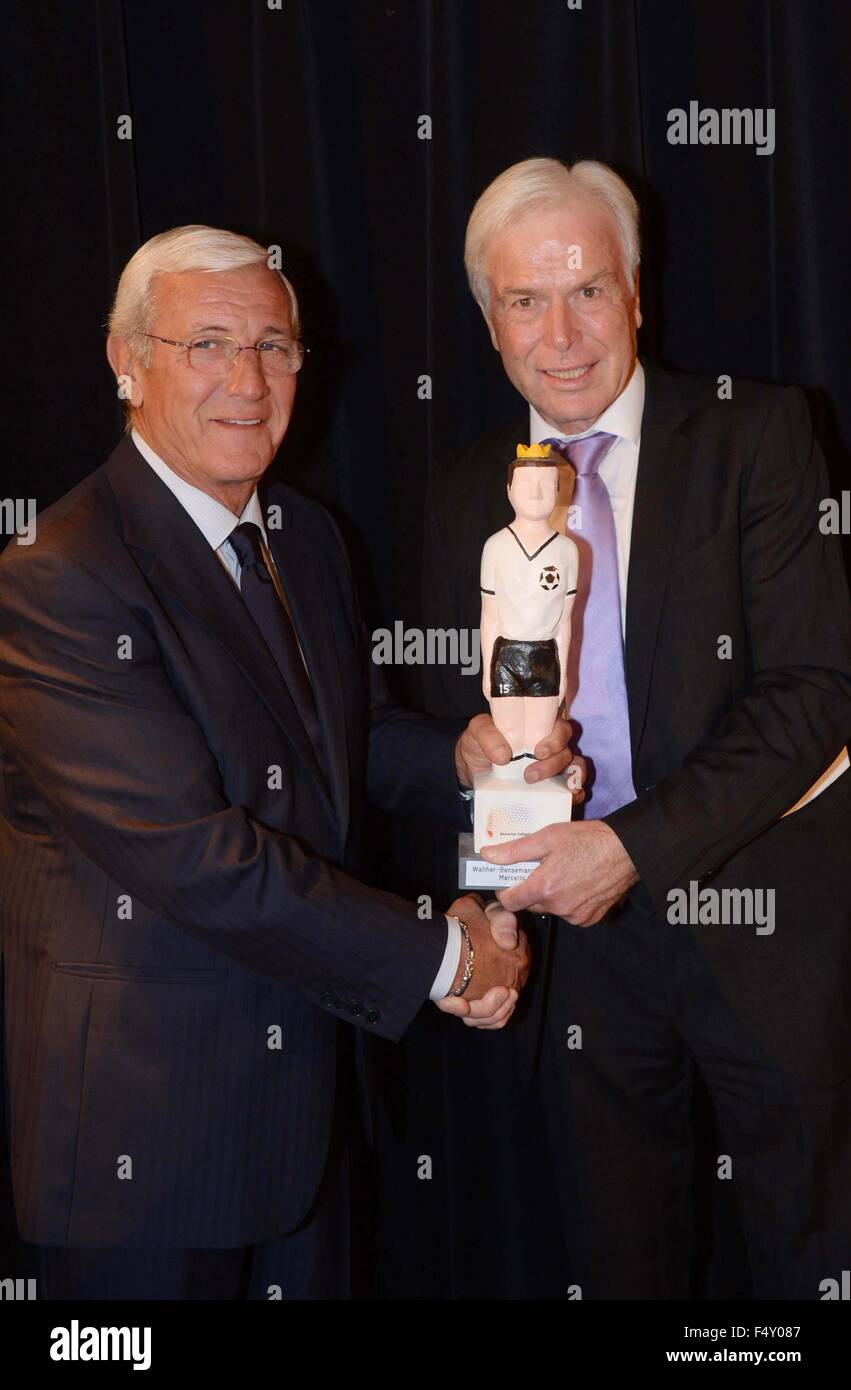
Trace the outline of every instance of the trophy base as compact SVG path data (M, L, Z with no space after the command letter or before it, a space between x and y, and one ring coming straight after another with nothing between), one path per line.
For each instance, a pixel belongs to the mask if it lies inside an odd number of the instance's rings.
M539 865L539 861L526 861L509 865L492 864L481 858L479 851L485 845L495 846L505 844L552 824L569 822L572 817L572 794L563 775L530 785L521 778L482 774L474 778L474 831L459 835L459 888L466 889L498 890L524 881Z
M477 855L484 846L503 845L555 823L570 822L572 810L572 795L564 775L549 778L544 781L530 784L521 777L508 780L492 773L474 776L474 850Z
M458 887L465 891L473 889L496 891L524 881L538 866L538 862L527 862L510 865L498 865L489 863L480 857L474 850L474 838L471 832L459 834L459 870Z

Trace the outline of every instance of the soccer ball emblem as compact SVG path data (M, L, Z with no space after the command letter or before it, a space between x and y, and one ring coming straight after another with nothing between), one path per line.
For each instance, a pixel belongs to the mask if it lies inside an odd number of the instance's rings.
M555 566L546 566L542 571L539 577L539 583L542 588L548 591L554 590L558 585L560 576Z

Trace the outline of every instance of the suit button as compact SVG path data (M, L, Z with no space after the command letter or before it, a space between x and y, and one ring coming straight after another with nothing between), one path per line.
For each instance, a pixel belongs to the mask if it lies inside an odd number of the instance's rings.
M365 1021L370 1024L373 1024L379 1021L381 1016L379 1010L372 1008L365 1013Z
M330 990L325 990L320 997L320 1001L322 1005L330 1008L334 1006L334 996Z
M362 1001L358 1000L352 1000L349 1005L349 1011L353 1016L358 1016L363 1012L364 1008Z

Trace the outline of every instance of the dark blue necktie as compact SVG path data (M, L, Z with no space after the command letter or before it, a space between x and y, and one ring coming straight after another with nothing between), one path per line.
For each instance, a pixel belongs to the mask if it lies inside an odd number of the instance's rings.
M313 692L291 618L279 598L263 552L260 529L255 523L246 522L238 524L228 538L236 554L241 569L240 586L242 597L254 622L262 635L279 669L319 760L323 766L323 739Z

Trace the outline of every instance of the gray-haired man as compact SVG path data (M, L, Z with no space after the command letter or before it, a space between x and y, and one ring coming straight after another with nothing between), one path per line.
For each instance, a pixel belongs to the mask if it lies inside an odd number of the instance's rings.
M851 1002L847 986L851 868L847 847L851 791L846 744L851 723L851 656L847 592L838 545L819 531L819 500L829 492L825 465L799 390L735 380L731 399L719 398L716 379L674 375L639 357L638 206L625 184L604 164L533 159L508 169L483 193L470 218L465 251L470 283L508 376L526 402L524 414L441 464L433 473L426 508L426 621L446 628L475 622L477 596L469 575L484 539L509 518L500 476L518 438L550 443L564 454L564 506L581 499L581 522L569 532L579 548L579 588L573 622L575 683L568 709L592 772L584 817L485 854L497 861L541 860L528 881L500 895L510 909L554 914L542 1056L542 1082L564 1207L572 1275L587 1297L687 1298L691 1286L692 1073L699 1068L711 1094L742 1213L755 1293L768 1298L819 1298L821 1282L851 1263L849 1113ZM444 668L431 674L433 712L469 716L478 708L466 684ZM769 891L775 916L746 912Z
M107 351L133 427L107 462L40 518L35 545L7 547L0 565L0 864L11 1160L17 1221L45 1298L343 1297L348 1292L348 1216L345 1131L352 1102L352 1032L339 1022L396 1040L428 998L471 1025L498 1030L510 1015L527 970L525 945L498 946L479 903L467 896L432 924L410 903L357 882L357 833L366 791L390 813L407 803L460 811L458 788L494 746L495 731L480 723L458 741L392 706L378 684L366 682L357 602L339 533L325 510L287 487L257 492L288 425L302 356L293 288L267 266L265 248L229 232L187 226L152 239L131 259L119 283ZM564 726L554 733L548 771L567 763Z

